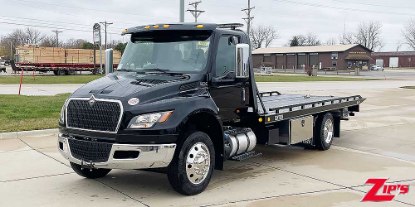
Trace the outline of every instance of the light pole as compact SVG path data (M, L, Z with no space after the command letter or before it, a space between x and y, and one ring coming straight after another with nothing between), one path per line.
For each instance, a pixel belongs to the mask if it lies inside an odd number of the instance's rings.
M184 22L184 0L180 0L180 22Z

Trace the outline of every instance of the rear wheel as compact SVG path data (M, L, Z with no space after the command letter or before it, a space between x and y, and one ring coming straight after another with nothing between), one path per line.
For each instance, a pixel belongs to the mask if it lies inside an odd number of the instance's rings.
M82 166L71 162L72 163L70 163L73 170L79 175L90 179L94 179L103 177L107 175L111 170L112 169L99 169L83 168Z
M318 118L317 121L315 128L314 139L314 143L317 149L322 150L328 150L332 144L334 136L334 119L331 113L327 113L323 116Z
M196 131L190 134L183 143L177 150L174 158L168 169L168 179L175 191L185 195L193 195L201 193L207 186L211 178L215 163L215 152L213 144L209 136L205 133Z

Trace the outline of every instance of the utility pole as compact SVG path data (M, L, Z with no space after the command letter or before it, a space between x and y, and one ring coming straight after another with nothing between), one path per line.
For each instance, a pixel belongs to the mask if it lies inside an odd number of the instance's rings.
M13 50L13 43L14 42L10 41L10 60L13 60L14 59Z
M180 0L180 22L184 22L184 0Z
M196 23L197 21L197 20L201 13L206 12L202 10L198 10L198 4L202 3L202 1L197 1L195 2L189 3L190 6L193 6L194 9L190 9L186 10L188 11L194 16L195 20Z
M244 19L247 23L247 31L248 37L250 33L251 23L252 19L254 19L254 16L251 16L251 10L252 10L256 7L251 7L250 0L248 0L248 7L244 9L240 10L242 11L246 11L245 12L247 16L247 17L241 19Z
M52 30L52 32L54 32L56 36L56 47L59 47L59 33L62 33L63 31L56 30Z
M110 22L104 21L106 22L100 22L103 26L104 24L104 34L105 32L104 41L105 41L104 45L105 51L107 48L107 26L112 24L114 23Z

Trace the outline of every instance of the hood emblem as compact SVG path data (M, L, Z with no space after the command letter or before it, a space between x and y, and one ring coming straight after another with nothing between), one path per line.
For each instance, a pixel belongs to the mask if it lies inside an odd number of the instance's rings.
M132 98L128 100L128 104L134 106L132 105L137 105L139 103L139 99L137 98Z
M88 101L88 102L91 107L95 104L96 100L93 94Z

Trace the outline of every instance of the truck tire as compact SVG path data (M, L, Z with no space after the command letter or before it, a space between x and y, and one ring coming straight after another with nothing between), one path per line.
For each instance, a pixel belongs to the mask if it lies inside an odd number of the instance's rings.
M168 168L168 172L167 173L169 182L175 191L184 195L195 195L204 191L208 184L211 178L215 164L215 151L213 143L210 138L205 132L195 131L188 135L182 144L179 144L174 157Z
M334 136L334 119L331 113L325 113L324 115L319 117L315 126L314 135L314 143L316 148L320 150L324 151L329 149L332 143Z
M83 168L82 166L71 162L70 164L72 168L77 174L86 178L93 179L100 178L105 176L112 170L110 169L97 169Z

